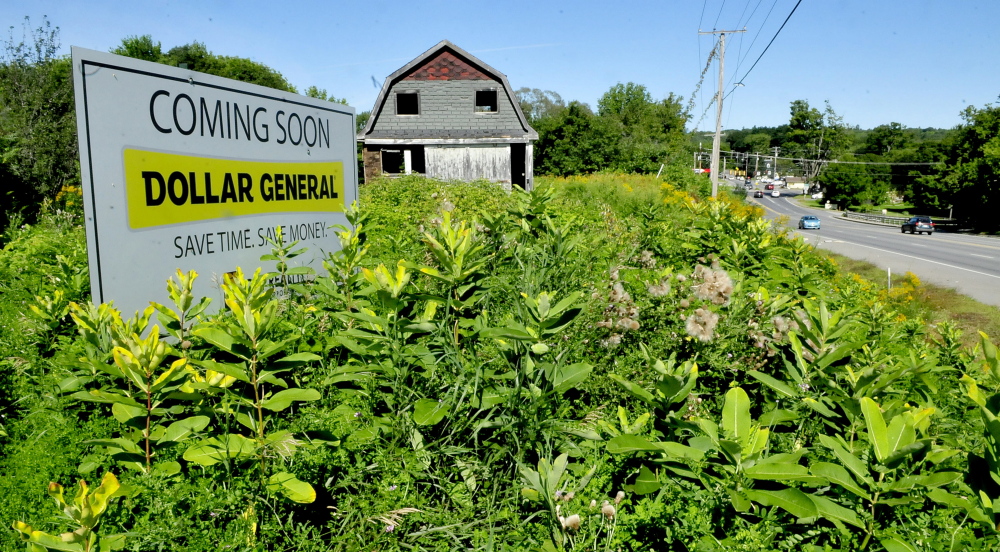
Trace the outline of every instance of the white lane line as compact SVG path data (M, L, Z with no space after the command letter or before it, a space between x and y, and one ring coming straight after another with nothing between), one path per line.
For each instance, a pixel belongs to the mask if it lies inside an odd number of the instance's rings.
M987 259L994 259L994 257L983 255L975 254L971 254L970 252L970 255Z
M918 257L866 245L848 241L838 240L839 243L845 243L882 252L918 260L947 267L965 271L993 278L1000 279L1000 275L996 275L982 272L962 267Z

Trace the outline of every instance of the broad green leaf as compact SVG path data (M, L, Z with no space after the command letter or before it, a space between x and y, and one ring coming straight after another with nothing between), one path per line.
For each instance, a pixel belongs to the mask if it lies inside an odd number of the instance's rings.
M837 520L852 525L861 529L865 529L864 525L853 510L848 509L825 497L814 495L807 495L814 503L819 514L823 518Z
M926 455L926 460L933 464L938 464L951 457L962 452L958 449L940 448L942 449L937 449L930 452Z
M784 423L796 421L800 419L801 415L793 411L782 409L775 409L763 413L759 416L758 421L761 426L772 426Z
M114 534L112 535L104 535L100 537L99 544L99 552L111 552L124 549L126 534Z
M807 397L802 399L803 403L815 411L824 416L830 418L836 418L837 414L821 402L811 398Z
M592 441L603 441L603 439L599 433L591 429L581 428L564 428L560 430L565 434L574 435Z
M785 463L798 464L804 455L805 456L810 450L804 447L790 453L781 453L771 454L767 457L761 458L756 461L757 464L776 463Z
M998 350L995 344L993 344L986 333L980 331L979 333L981 337L981 346L987 367L990 371L995 379L1000 380L1000 355L998 355Z
M740 463L742 460L742 448L739 443L726 439L721 439L718 443L720 450L727 455L732 463Z
M117 402L112 404L112 414L116 420L123 424L127 424L135 418L145 418L147 412L145 408L141 406L133 406Z
M443 420L450 410L450 406L446 403L430 399L420 399L414 404L413 419L416 424L422 426L432 426Z
M923 495L917 494L910 494L894 498L884 498L879 500L879 503L888 506L892 506L910 504L919 502L923 502L924 498Z
M919 552L919 549L912 544L904 540L897 536L892 536L888 537L885 537L878 539L887 552Z
M184 452L183 457L187 461L196 463L203 466L208 466L215 465L227 456L222 449L221 444L216 438L209 438L193 445Z
M817 507L810 497L797 489L789 488L780 490L745 490L745 493L750 500L766 506L776 506L786 511L797 518L812 518L818 515Z
M159 440L159 442L176 441L181 441L189 437L193 434L201 431L210 423L210 418L206 416L193 416L175 422L166 428L164 435Z
M874 401L867 397L863 397L860 402L868 433L874 447L877 459L882 463L891 455L893 451L890 447L887 428L879 405Z
M736 387L727 392L723 409L722 427L725 437L743 444L749 435L751 422L750 411L750 401L748 396L742 388Z
M752 432L746 444L745 450L742 451L745 456L750 457L763 450L767 445L771 431L765 427L754 432Z
M318 361L322 358L313 353L303 352L305 353L297 353L285 356L273 363L274 367L279 370L284 370L304 365L310 362ZM282 343L282 348L285 346Z
M785 383L765 373L755 370L751 370L747 372L747 374L769 387L773 390L786 397L792 398L798 396L794 389Z
M122 438L115 438L113 439L100 439L83 441L85 442L83 443L112 448L116 448L128 452L139 454L143 452L137 444L130 440Z
M270 476L267 487L269 491L280 494L292 501L298 503L306 504L314 502L316 498L316 491L310 484L297 479L295 476L286 472L280 472Z
M301 402L314 401L320 399L321 395L316 389L293 388L295 389L287 389L280 391L261 403L261 407L273 411L281 411L288 407L294 402Z
M166 462L161 462L154 465L152 471L161 475L167 476L171 476L181 472L181 465L175 461L170 461Z
M19 521L15 521L12 526L16 530L22 534L22 538L27 540L29 552L51 550L55 550L63 552L84 552L83 541L66 542L57 536L51 535L42 531L34 530L31 526Z
M661 443L654 444L643 438L632 434L624 434L609 440L606 446L607 451L613 454L618 454L629 453L639 451L658 451L662 450Z
M111 403L119 403L136 407L142 407L139 403L130 397L118 394L103 391L97 389L93 389L89 391L82 391L72 394L71 397L92 402Z
M551 383L556 392L562 393L573 388L578 384L587 379L593 368L591 365L584 363L579 363L557 368Z
M959 479L964 475L960 472L954 471L941 471L921 477L920 484L929 488L934 488L949 484Z
M702 431L708 439L715 443L719 442L718 425L714 422L706 418L696 418L694 421L696 424Z
M625 489L636 494L643 495L653 493L660 489L661 485L656 475L647 466L643 465L640 470L633 485L626 485Z
M704 436L697 436L693 437L688 440L688 446L700 451L704 454L717 449L716 441L713 441L710 437L702 435Z
M846 468L869 487L874 487L874 482L870 476L869 470L867 465L845 449L834 439L826 435L821 434L817 437L823 445L830 449Z
M766 463L755 465L745 469L744 472L749 478L772 481L795 480L806 478L811 480L812 476L806 467L798 464L784 463Z
M953 495L942 489L935 488L927 493L927 497L938 503L960 509L968 513L971 518L981 523L987 523L993 525L992 519L984 512L980 506L966 498Z
M895 467L897 463L910 456L922 450L928 446L927 440L923 440L901 447L900 449L896 450L885 460L884 465L891 467Z
M226 332L220 329L202 326L193 330L192 334L201 338L222 350L248 360L250 355L250 350L245 343Z
M752 506L752 502L742 492L732 488L728 488L727 491L730 497L731 502L734 508L738 512L748 512Z
M913 489L913 488L921 483L922 477L920 476L906 476L895 480L882 483L880 486L884 491L907 492Z
M658 442L655 445L671 456L679 458L685 458L695 460L701 460L704 456L704 452L698 449L675 442L665 441L667 442Z
M250 455L256 450L256 443L240 435L230 434L220 438L212 437L201 441L191 446L184 452L183 457L187 461L196 463L203 466L210 466L218 463L227 458L233 458Z
M205 369L214 371L250 384L250 378L245 369L243 363L222 363L209 360L199 361L195 363Z
M911 423L907 423L905 415L897 415L889 422L887 430L888 432L888 448L891 454L901 448L913 443L916 438L916 431L914 427Z
M838 485L852 493L866 500L870 500L870 494L859 486L844 467L836 464L823 462L817 462L812 465L810 470L815 475Z

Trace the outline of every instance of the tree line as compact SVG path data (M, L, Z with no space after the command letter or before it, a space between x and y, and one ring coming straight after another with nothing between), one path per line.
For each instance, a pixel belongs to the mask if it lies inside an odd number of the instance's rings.
M804 177L824 192L827 199L845 208L860 209L904 202L912 205L911 212L941 217L953 216L965 225L979 230L996 232L1000 227L992 213L1000 198L1000 107L991 104L981 107L970 106L962 112L962 123L953 129L909 128L896 121L867 130L847 125L828 103L822 111L803 100L791 102L789 124L727 131L723 149L746 154L772 155L778 147L778 172Z
M682 104L682 98L671 93L663 100L655 100L645 86L631 82L614 84L599 100L596 113L586 104L576 101L565 103L557 92L523 88L515 91L523 111L540 136L535 146L535 171L539 174L565 176L605 171L631 173L657 172L661 165L686 160L689 154L686 147L685 126L689 117Z
M26 17L19 38L12 27L0 50L0 192L0 228L6 228L11 220L32 220L40 203L80 189L80 173L71 58L59 54L58 29L46 18L35 28ZM111 53L188 69L295 93L299 92L279 71L246 58L211 53L205 44L196 41L165 50L151 35L127 36ZM347 102L330 94L324 89L311 86L302 92L305 96L341 103Z
M779 173L800 175L823 190L830 201L851 209L882 205L893 200L910 202L916 212L938 216L952 213L974 227L991 231L999 228L990 211L996 202L1000 168L1000 148L996 136L1000 126L1000 107L968 107L963 113L963 123L954 129L912 129L894 121L869 130L848 126L827 101L822 110L801 99L791 102L789 124L727 131L722 149L733 154L776 154ZM40 202L80 185L71 63L68 57L59 55L58 29L47 20L34 29L26 17L21 38L15 38L13 26L0 54L0 226L6 227L13 212L30 217ZM691 117L680 96L672 94L656 100L645 86L630 82L614 84L597 102L596 110L579 101L567 102L555 91L522 88L515 92L521 108L540 136L534 147L536 174L563 176L600 172L653 173L664 167L678 175L704 139L685 129ZM149 35L127 37L110 52L293 92L299 92L280 72L250 59L213 53L200 41L165 49ZM302 92L309 97L347 103L312 85ZM368 117L364 111L357 118L360 126Z

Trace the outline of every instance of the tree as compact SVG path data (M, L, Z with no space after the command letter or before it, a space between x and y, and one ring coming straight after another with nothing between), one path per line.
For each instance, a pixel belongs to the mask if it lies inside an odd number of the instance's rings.
M80 179L72 78L72 65L68 58L55 56L58 49L58 27L53 27L46 18L38 28L31 29L30 18L24 18L22 39L15 39L13 27L0 52L0 158L3 195L0 199L1 222L6 226L6 218L12 210L29 210L43 198L52 197L63 187L77 185Z
M785 157L797 157L807 160L803 167L804 174L809 181L817 176L827 160L833 159L846 151L850 143L842 117L838 116L828 101L823 112L810 106L806 100L796 100L791 103L789 129L781 148Z
M281 73L265 65L246 58L227 56L219 56L220 67L214 74L223 77L294 93L298 93L296 88L289 83Z
M904 131L904 127L899 123L893 122L886 125L880 125L874 128L868 135L864 146L861 152L883 155L893 151L897 151L906 147L909 141Z
M572 102L557 115L543 119L537 125L536 129L540 134L535 146L535 166L538 173L562 176L595 172L608 169L612 161L617 158L617 137L605 120L595 116L585 105L578 102Z
M172 48L164 54L160 43L153 40L150 35L126 37L119 46L112 49L111 53L188 69L214 75L295 93L298 91L277 71L263 64L242 57L217 55L210 52L204 44L197 41Z
M819 181L826 189L826 196L827 200L842 207L853 208L865 205L880 205L886 201L889 188L887 179L874 179L866 165L855 165L831 164L819 177Z
M559 94L553 91L544 91L536 88L531 89L523 87L514 92L520 107L530 124L547 117L554 117L566 107L565 103Z
M913 203L923 209L944 209L953 204L955 211L979 229L996 231L1000 226L995 212L1000 205L1000 107L990 104L982 108L970 106L962 112L964 122L945 146L945 165L935 173L917 178L913 192Z
M745 151L749 153L766 153L770 149L771 137L769 134L760 132L751 134L745 137L744 142Z
M154 62L161 62L164 56L160 42L154 42L150 34L139 36L129 36L122 40L122 44L109 51L114 54Z
M303 94L308 97L345 105L349 105L346 99L341 99L327 93L326 89L321 89L314 86L309 86Z
M676 153L680 153L684 138L684 129L687 119L682 107L682 99L671 94L662 101L654 101L645 86L629 82L625 84L618 83L602 96L598 103L599 116L609 122L619 136L619 156L612 168L625 172L651 172L657 170L661 163L669 163Z

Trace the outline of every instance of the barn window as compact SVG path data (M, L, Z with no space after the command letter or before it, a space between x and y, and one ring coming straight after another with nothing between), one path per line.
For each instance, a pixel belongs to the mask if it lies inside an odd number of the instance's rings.
M396 115L419 115L419 102L418 95L416 92L396 93Z
M477 113L495 113L498 109L498 100L497 91L495 90L484 90L476 91L475 96L475 107L474 111Z
M381 156L382 172L389 174L400 174L404 172L404 157L401 150L391 150L383 149L381 152Z

